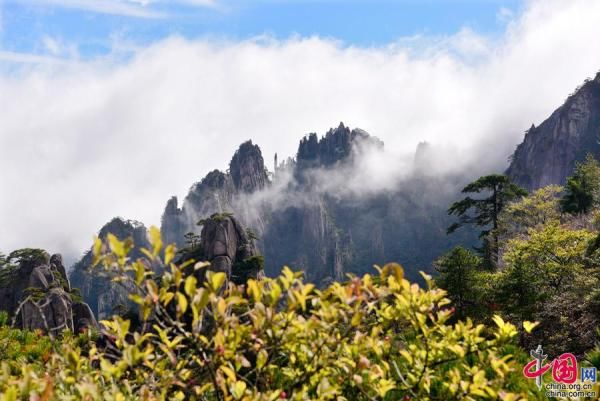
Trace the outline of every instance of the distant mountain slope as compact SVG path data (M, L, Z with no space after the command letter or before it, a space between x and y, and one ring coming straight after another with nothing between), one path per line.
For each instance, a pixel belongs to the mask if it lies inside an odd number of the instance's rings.
M600 160L600 73L592 80L588 80L555 111L550 117L537 127L533 126L528 130L523 141L517 148L512 157L507 173L516 183L530 190L539 188L551 184L564 184L567 178L571 173L576 162L583 159L588 152Z

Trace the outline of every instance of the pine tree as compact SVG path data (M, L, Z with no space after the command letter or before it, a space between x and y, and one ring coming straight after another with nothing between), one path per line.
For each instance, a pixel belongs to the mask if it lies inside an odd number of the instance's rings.
M484 198L476 199L469 196L452 204L448 210L448 214L457 216L459 220L448 228L447 233L451 233L462 226L471 224L482 228L480 236L483 240L483 252L487 265L493 266L497 265L498 243L498 223L500 213L507 204L527 194L526 190L511 182L507 175L493 174L481 177L463 188L462 193L485 193L490 195Z
M448 292L448 297L452 300L455 307L456 316L459 320L471 314L467 312L474 308L477 302L474 292L476 289L476 278L475 274L481 262L480 258L471 251L461 247L456 247L435 262L435 269L440 273L436 279L436 284Z
M577 163L572 176L568 178L565 187L565 194L561 201L561 207L563 212L573 214L586 214L595 206L600 202L600 163L589 153L584 162Z

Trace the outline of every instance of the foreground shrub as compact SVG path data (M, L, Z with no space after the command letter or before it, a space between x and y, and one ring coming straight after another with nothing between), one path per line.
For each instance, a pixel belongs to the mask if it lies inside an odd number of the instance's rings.
M139 305L144 329L132 332L130 322L117 317L103 323L110 341L103 347L93 345L85 351L72 340L65 340L62 351L52 354L42 371L25 363L18 374L4 368L0 374L0 401L23 399L146 400L268 400L284 399L303 400L423 400L536 399L538 392L520 377L521 366L516 364L509 350L517 331L513 325L495 316L495 327L487 329L468 320L452 325L446 324L452 313L444 291L434 288L422 289L404 279L402 268L396 264L385 265L375 276L352 277L347 283L334 283L323 291L303 282L301 275L285 268L279 278L249 281L243 287L227 282L225 273L206 271L206 264L173 265L174 248L170 246L163 250L157 230L151 230L153 249L144 252L150 260L163 253L166 272L159 278L149 269L147 260L128 261L127 252L132 246L109 235L108 252L103 252L107 245L99 242L94 246L97 263L115 273L115 280L134 285L138 291L130 298Z

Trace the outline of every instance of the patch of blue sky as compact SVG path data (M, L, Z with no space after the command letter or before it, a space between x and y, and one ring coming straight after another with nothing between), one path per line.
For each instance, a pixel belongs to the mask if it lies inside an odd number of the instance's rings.
M418 35L434 37L453 34L464 28L492 37L504 33L506 20L521 10L523 0L336 0L315 1L271 0L258 1L218 0L213 5L203 5L201 0L188 0L156 2L143 5L144 0L0 0L0 49L7 51L40 54L54 53L58 57L71 57L70 50L83 58L104 54L112 50L117 39L143 46L173 35L179 35L190 39L210 37L240 40L266 35L279 39L297 36L305 37L316 36L336 39L347 45L360 46L384 46L401 38Z

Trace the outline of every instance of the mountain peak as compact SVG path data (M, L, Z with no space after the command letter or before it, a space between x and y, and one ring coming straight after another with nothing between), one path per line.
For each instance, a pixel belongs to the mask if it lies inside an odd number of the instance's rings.
M365 141L371 142L379 147L383 147L383 143L378 138L370 136L367 132L361 129L351 129L340 122L337 128L332 128L328 130L324 136L319 139L316 133L312 133L302 139L299 145L297 156L298 167L301 169L319 167L328 167L345 160L351 156L354 145L360 142Z
M238 149L235 153L230 162L229 171L236 189L240 191L249 193L264 188L269 182L261 150L258 145L253 144L250 139L240 145Z

